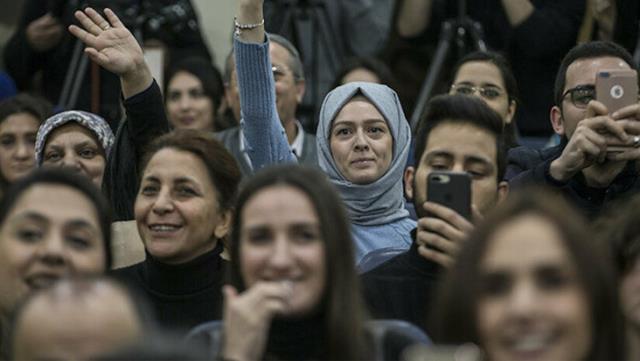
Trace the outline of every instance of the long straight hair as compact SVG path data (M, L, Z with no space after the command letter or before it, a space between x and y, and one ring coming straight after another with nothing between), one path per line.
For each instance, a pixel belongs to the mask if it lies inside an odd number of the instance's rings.
M364 358L365 346L364 328L366 317L364 305L361 296L359 283L355 268L350 226L346 212L338 195L326 179L325 175L316 170L297 166L283 166L271 167L259 173L248 182L240 193L233 219L233 229L230 243L231 263L230 278L232 285L242 292L246 289L240 268L240 252L242 212L247 202L260 192L276 186L288 186L303 192L311 201L319 218L320 228L325 250L326 287L320 305L323 318L323 339L328 343L321 348L326 351L323 356L330 360L352 360Z

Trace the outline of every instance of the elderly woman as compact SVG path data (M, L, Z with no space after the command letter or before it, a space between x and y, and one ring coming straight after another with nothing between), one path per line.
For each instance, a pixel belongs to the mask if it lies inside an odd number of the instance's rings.
M347 207L352 225L352 233L355 244L357 263L369 252L382 248L394 248L407 249L411 243L410 232L415 226L404 206L402 179L411 141L410 128L406 120L396 93L385 85L357 82L347 84L335 89L327 95L322 105L316 137L318 150L319 165L339 192ZM235 39L236 63L247 148L247 152L255 169L278 163L295 161L277 116L274 83L268 51L269 44L262 26L262 0L238 0L237 30Z

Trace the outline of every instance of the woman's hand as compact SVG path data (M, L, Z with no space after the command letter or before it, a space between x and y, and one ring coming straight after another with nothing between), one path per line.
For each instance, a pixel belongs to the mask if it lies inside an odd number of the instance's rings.
M241 25L260 24L264 21L263 8L263 0L238 0L238 8L236 16L236 22ZM263 24L252 29L244 29L240 31L239 38L245 42L260 43L264 42L265 35L264 26Z
M270 325L273 318L276 314L281 314L286 310L291 291L290 285L285 282L258 282L242 294L238 294L235 288L227 285L223 287L224 301L224 335L223 358L238 361L259 360L264 353Z
M105 8L106 19L93 9L89 7L82 11L76 11L75 16L82 26L70 25L68 30L86 45L85 52L93 62L121 77L124 96L126 98L144 90L151 84L152 78L144 58L142 49L130 31L126 28L113 11Z

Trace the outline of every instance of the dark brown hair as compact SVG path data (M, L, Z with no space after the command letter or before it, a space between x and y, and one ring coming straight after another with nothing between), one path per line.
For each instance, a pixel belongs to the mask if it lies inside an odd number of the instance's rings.
M363 358L364 348L364 324L366 317L358 280L354 265L353 242L351 238L350 223L340 197L326 179L325 175L317 170L293 165L269 167L250 179L240 194L234 215L230 248L231 258L230 282L241 292L246 288L243 281L239 264L241 235L242 211L247 202L257 194L274 186L289 186L301 191L311 200L319 219L325 250L326 285L320 311L323 316L323 339L328 343L321 348L324 352L324 357L329 360L341 359L350 360Z
M141 163L141 167L140 178L144 173L144 171L150 160L158 151L166 148L170 148L191 153L201 159L205 166L210 177L212 183L218 194L219 205L221 210L229 210L233 208L241 175L239 168L234 158L224 146L209 133L190 129L178 129L157 138L151 143Z
M616 359L624 359L624 333L621 310L618 301L618 292L611 265L604 249L589 233L585 221L560 198L539 190L527 189L515 194L475 230L459 254L456 263L441 286L432 318L432 329L435 342L447 343L463 343L467 342L480 343L477 325L477 303L479 299L479 267L493 236L498 229L521 217L531 215L542 217L558 231L561 236L563 245L569 254L577 270L578 281L588 298L592 332L591 347L586 359L591 360Z

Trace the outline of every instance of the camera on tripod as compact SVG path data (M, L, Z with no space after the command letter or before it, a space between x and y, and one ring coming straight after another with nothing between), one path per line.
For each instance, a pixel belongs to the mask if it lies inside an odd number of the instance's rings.
M69 24L73 22L73 11L89 6L100 11L108 7L116 13L125 26L134 32L139 31L142 39L149 39L153 38L164 39L170 38L173 34L181 32L188 28L192 30L197 30L196 17L194 9L188 0L145 0L141 1L119 0L90 0L86 1L70 0L48 0L47 5L48 11L64 23Z

